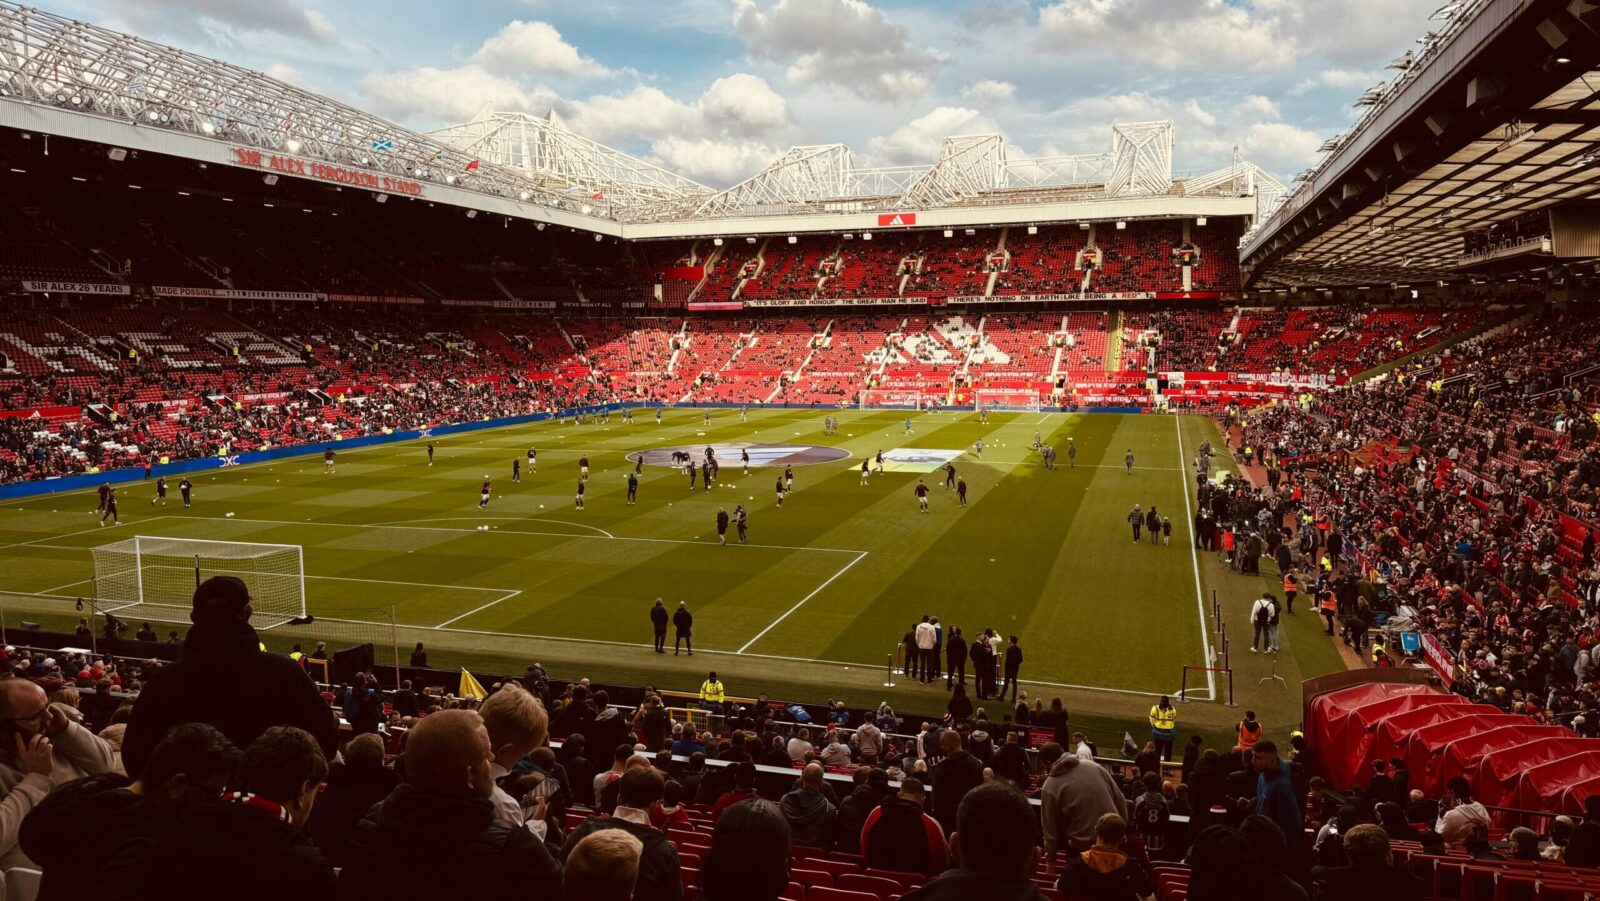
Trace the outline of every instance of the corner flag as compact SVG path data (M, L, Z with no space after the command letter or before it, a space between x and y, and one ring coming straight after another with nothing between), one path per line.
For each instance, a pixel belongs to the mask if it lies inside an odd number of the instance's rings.
M458 696L478 700L486 699L488 693L470 672L463 666L461 673Z

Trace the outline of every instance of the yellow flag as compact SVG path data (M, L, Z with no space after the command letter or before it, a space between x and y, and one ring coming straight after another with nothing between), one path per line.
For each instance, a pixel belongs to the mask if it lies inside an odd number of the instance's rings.
M470 672L464 666L461 671L460 685L457 693L459 697L481 700L487 698L487 692Z

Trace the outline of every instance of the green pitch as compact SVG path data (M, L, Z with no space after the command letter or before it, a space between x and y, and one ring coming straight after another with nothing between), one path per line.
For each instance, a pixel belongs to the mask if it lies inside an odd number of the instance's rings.
M1176 692L1183 664L1202 664L1211 645L1202 622L1200 563L1191 550L1188 460L1203 439L1221 445L1213 422L1197 417L992 413L986 425L971 413L911 413L913 434L906 435L901 412L843 412L838 436L823 435L823 411L714 411L708 428L700 410L668 410L661 426L644 410L632 424L548 423L438 439L432 467L421 441L340 453L332 475L312 457L216 471L196 477L194 507L184 510L174 485L165 507L151 507L154 483L129 483L120 490L122 526L96 529L92 492L14 502L0 514L0 590L92 597L90 547L137 534L302 545L309 612L321 619L374 619L389 605L410 639L466 647L521 635L572 640L572 651L607 657L620 644L648 649L652 600L687 601L696 618L697 666L715 666L731 657L802 660L881 669L907 629L925 612L971 635L984 628L1020 636L1026 657L1023 678L1046 693L1071 688L1133 693ZM849 458L796 466L794 487L779 509L774 485L783 467L739 468L736 452L722 451L720 476L708 493L674 467L645 465L635 506L624 503L631 453L677 447L698 450L710 442L838 448ZM969 504L962 508L934 464L895 464L861 484L861 458L906 449L947 450L968 486ZM1174 523L1171 546L1132 543L1126 516L1134 503L1156 507ZM718 546L715 514L741 503L749 512L749 544ZM1061 452L1056 470L1047 470L1032 447L1035 431ZM585 510L574 509L579 459L586 454L591 464ZM920 478L931 487L930 513L920 514L913 490ZM478 491L486 475L493 483L493 498L480 510ZM521 483L511 482L512 460L524 461ZM529 447L539 449L536 472L525 465ZM1078 449L1075 468L1067 460L1068 439Z

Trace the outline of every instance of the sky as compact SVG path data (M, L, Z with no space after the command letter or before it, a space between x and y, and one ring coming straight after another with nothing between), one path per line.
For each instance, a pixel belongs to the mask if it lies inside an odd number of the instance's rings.
M1172 119L1175 124L1174 174L1200 173L1229 164L1235 149L1285 182L1318 160L1317 146L1355 121L1354 99L1392 74L1384 68L1426 32L1440 0L696 0L63 0L38 0L45 9L248 67L422 131L468 120L486 106L543 115L556 110L570 129L717 188L757 173L792 145L845 143L857 167L932 163L947 135L1001 133L1013 157L1105 152L1111 145L1111 123Z

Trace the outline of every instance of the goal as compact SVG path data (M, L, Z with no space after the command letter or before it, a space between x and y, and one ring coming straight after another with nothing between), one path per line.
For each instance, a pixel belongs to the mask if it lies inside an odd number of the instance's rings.
M1003 410L1039 412L1043 409L1039 391L1028 389L979 389L975 396L975 402L978 408L986 410Z
M93 548L96 599L101 607L112 612L138 606L141 616L159 621L187 622L196 586L205 579L221 575L237 576L248 585L258 629L270 628L306 615L302 546L146 536L138 536Z
M927 410L932 406L936 395L926 392L913 389L869 389L862 392L859 405L861 409L880 409L885 408L915 410Z

